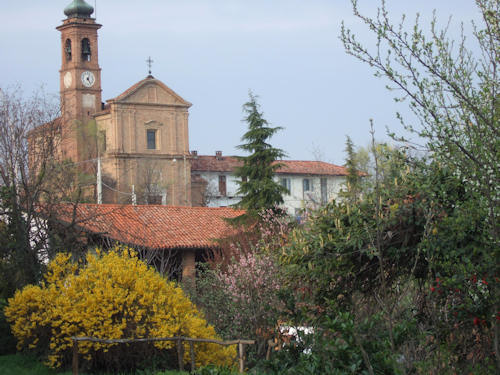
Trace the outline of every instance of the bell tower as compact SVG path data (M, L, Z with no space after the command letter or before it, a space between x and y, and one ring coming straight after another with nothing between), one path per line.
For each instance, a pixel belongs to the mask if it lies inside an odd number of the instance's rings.
M60 94L62 118L66 129L72 129L62 142L67 144L63 149L63 154L73 160L81 158L85 141L81 139L78 128L92 120L95 113L101 110L101 70L98 63L98 36L97 32L100 27L91 16L94 11L93 7L88 4L83 0L74 0L65 8L64 13L67 17L57 29L61 32L61 42L62 62L60 72Z

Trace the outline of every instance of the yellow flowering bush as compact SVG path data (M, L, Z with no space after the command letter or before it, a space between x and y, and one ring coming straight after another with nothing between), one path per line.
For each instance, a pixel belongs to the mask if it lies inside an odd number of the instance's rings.
M88 254L85 264L79 267L72 263L68 254L60 254L49 264L44 283L39 286L27 286L10 299L5 314L18 341L18 349L26 348L33 349L46 356L48 366L57 367L69 363L72 346L71 336L88 336L108 339L183 336L189 337L219 339L214 330L179 287L163 278L154 270L138 259L135 253L128 248L116 247L105 253ZM155 353L172 352L176 342L167 341L144 345L134 343L128 344L108 344L79 342L79 351L89 367L113 364L115 368L122 368L132 360L147 360L153 349ZM196 365L231 365L236 353L235 347L223 347L215 344L197 343L195 347ZM188 364L190 360L189 345L185 342L184 359Z

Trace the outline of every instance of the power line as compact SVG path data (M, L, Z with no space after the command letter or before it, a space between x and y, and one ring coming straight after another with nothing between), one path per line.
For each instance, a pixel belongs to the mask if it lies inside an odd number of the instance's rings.
M102 181L102 185L111 190L121 194L132 196L133 194L134 193L124 192L123 192L114 188L110 186L109 186L103 182Z

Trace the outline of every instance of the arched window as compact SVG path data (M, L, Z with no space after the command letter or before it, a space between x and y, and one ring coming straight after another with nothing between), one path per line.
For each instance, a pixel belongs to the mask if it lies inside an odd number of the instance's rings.
M82 60L85 61L90 61L91 59L91 52L90 43L89 39L85 38L84 38L81 43L81 48Z
M71 40L69 39L67 39L65 43L65 47L64 49L67 63L68 62L72 60L72 47Z

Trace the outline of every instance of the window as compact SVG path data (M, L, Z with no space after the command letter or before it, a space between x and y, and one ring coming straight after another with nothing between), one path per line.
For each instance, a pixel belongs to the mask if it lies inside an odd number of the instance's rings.
M72 60L72 49L71 40L69 39L67 39L65 43L65 47L64 52L65 50L66 61L68 62Z
M147 149L153 150L157 148L156 145L156 130L154 129L147 129L146 133L147 137Z
M312 191L312 181L309 179L303 179L303 190L304 192L308 191Z
M226 176L224 175L220 175L219 178L219 194L222 196L226 196L227 192L226 183Z
M81 51L82 61L90 61L91 59L91 52L90 43L89 39L85 38L83 38L81 44Z
M287 189L290 194L291 191L291 183L290 178L281 178L280 180L280 184Z

